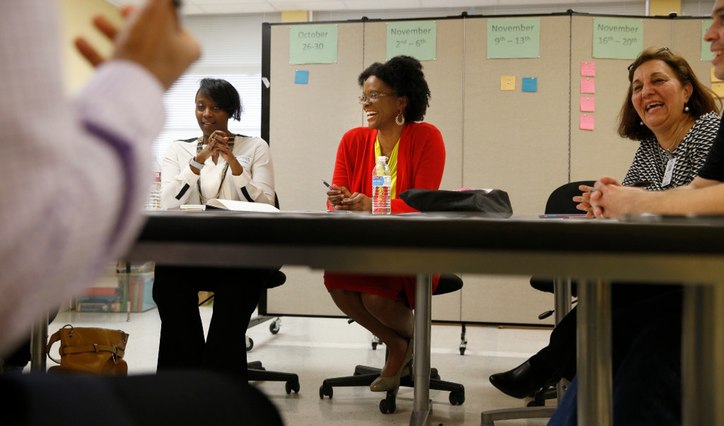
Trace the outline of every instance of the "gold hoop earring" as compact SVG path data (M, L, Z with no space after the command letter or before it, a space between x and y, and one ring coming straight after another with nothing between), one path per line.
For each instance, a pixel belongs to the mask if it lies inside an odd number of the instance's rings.
M395 122L398 126L402 126L405 124L405 120L404 116L401 112L396 116L395 121Z

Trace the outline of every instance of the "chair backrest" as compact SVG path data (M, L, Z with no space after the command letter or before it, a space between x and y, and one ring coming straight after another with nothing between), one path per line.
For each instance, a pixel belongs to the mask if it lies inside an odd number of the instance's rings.
M447 273L441 273L439 280L438 285L433 295L439 295L449 293L460 290L463 286L463 282L461 278L455 274Z
M560 186L550 193L545 209L545 214L569 214L584 213L576 208L576 203L572 201L572 197L581 194L581 191L577 188L581 185L586 185L591 186L596 182L591 180L587 180L583 181L576 181L567 183Z

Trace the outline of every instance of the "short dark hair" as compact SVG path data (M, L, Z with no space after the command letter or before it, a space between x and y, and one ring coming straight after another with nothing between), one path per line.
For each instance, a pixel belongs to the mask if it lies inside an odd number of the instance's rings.
M200 86L196 94L200 93L214 101L215 104L224 111L232 118L239 122L243 110L241 104L239 93L228 81L221 79L204 78L200 82Z
M642 52L628 68L628 74L629 86L625 100L619 114L618 134L623 137L638 141L654 136L652 131L646 126L641 124L641 119L634 108L631 100L632 92L632 81L635 70L644 63L653 60L660 60L666 63L673 71L682 86L692 84L692 93L687 103L689 109L688 113L697 120L702 115L713 111L719 113L720 109L717 96L697 78L689 63L681 56L672 52L667 48L648 48Z
M429 105L430 91L422 70L422 64L415 58L408 56L395 56L383 64L378 62L372 64L359 75L358 82L361 88L370 75L380 79L393 89L397 96L407 97L408 105L403 115L407 122L422 121Z

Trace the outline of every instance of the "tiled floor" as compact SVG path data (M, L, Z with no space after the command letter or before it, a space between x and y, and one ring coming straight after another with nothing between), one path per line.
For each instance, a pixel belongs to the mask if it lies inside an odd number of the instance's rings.
M408 425L413 401L413 389L401 388L397 397L397 411L393 414L382 414L378 407L381 396L364 388L335 388L333 399L319 399L319 387L325 378L351 374L356 364L382 366L384 357L384 345L372 350L370 334L358 325L339 319L284 317L278 334L272 335L268 321L250 329L248 335L254 340L254 347L248 354L249 361L262 360L266 369L298 373L300 380L300 394L286 395L284 383L266 382L257 384L278 406L287 425ZM464 405L453 406L448 402L449 392L431 391L433 406L431 425L480 425L482 410L522 406L526 402L505 396L490 385L487 378L490 374L515 367L547 342L549 330L467 326L468 345L464 356L459 355L460 327L455 325L435 325L432 329L432 366L438 368L443 379L461 383L465 386L466 398ZM156 309L142 313L132 313L128 322L126 314L104 314L61 312L49 327L51 333L65 324L119 328L130 334L126 355L130 374L155 372L159 324ZM545 425L546 419L498 421L496 426ZM211 308L202 307L202 316L208 324Z

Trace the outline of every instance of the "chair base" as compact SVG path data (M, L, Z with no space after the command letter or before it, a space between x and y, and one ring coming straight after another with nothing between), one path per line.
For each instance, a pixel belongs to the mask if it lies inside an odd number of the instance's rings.
M499 420L524 419L535 418L548 418L552 416L555 409L554 407L521 407L517 408L510 408L485 411L481 413L481 426L494 426L494 421Z
M381 369L373 367L358 365L355 369L353 376L349 376L325 379L320 387L319 391L320 399L324 399L324 396L333 397L333 387L369 386L380 374ZM462 405L465 400L465 390L462 384L455 383L441 380L438 372L436 368L431 368L430 375L430 390L450 391L449 400L452 405ZM384 414L394 413L396 409L396 398L397 390L392 391L388 391L385 399L381 400L379 405L380 411ZM410 376L400 378L400 387L414 387L414 378Z
M295 393L299 393L300 387L298 375L293 373L289 373L272 371L267 371L262 365L261 361L253 361L247 363L248 374L248 381L281 381L285 382L285 389L287 394L289 394L293 391Z

